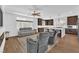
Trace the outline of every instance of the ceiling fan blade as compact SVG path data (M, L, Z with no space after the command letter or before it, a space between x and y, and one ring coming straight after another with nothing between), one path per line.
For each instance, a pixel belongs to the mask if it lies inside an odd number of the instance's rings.
M28 10L30 11L28 13L33 16L40 16L40 8L39 10L38 5L32 5L31 8L30 6Z
M40 16L40 14L36 13L31 15L35 16Z

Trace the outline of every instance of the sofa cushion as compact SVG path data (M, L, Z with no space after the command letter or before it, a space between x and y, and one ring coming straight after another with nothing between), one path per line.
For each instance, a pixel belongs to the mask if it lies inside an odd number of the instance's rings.
M35 33L35 30L32 30L32 28L20 28L18 33L20 37L21 36L26 36L31 35Z
M23 32L27 31L31 31L33 29L29 27L30 28L20 28L19 30Z

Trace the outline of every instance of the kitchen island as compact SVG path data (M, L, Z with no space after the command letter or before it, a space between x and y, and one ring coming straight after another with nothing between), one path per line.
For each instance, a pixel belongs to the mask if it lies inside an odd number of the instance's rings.
M60 27L48 26L38 26L38 28L43 28L45 32L46 29L51 29L60 30L61 32L61 37L62 39L65 35L65 28L64 27Z

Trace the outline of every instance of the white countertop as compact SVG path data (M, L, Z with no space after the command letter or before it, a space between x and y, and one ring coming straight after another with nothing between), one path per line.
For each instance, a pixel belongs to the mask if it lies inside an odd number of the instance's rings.
M60 27L48 26L38 26L38 28L50 29L54 29L61 30L61 37L63 38L65 35L65 27Z
M78 26L74 25L70 26L72 27L66 26L68 27L57 27L49 25L45 25L47 26L38 26L38 28L46 28L53 29L51 28L56 29L66 29L64 28L73 29L78 29Z
M78 29L78 26L76 25L68 25L68 27L66 28L71 29Z
M60 27L48 26L38 26L38 28L46 28L53 29L51 28L60 29L64 29L64 27Z

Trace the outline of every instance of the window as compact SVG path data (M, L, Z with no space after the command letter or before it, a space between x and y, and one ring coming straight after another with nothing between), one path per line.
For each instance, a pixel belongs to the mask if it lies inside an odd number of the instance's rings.
M32 23L34 23L32 21L28 21L20 20L16 20L18 30L20 28L32 27Z

